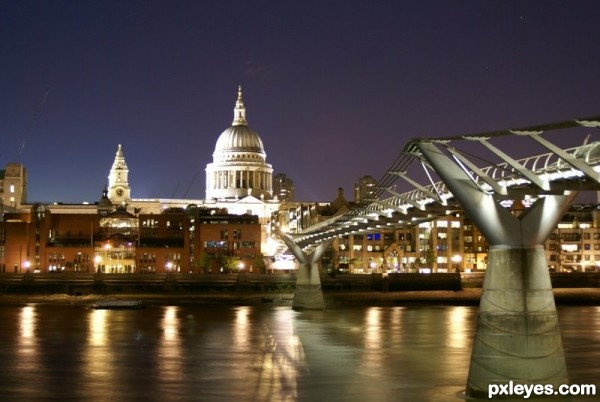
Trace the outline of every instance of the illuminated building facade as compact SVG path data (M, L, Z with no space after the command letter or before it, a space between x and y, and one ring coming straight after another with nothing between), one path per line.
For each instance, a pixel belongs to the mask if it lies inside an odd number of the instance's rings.
M487 266L489 245L484 237L468 217L461 213L455 213L438 219L397 229L378 232L353 234L335 238L328 253L323 258L323 266L327 269L338 270L351 273L396 272L473 272L485 270ZM600 270L600 205L573 205L566 214L545 243L546 257L551 271L562 272L583 272ZM282 205L281 209L274 215L273 224L279 226L283 232L297 233L309 227L321 224L327 220L346 211L348 203L343 201L343 193L338 193L338 197L329 204L307 203L294 203Z
M230 215L226 211L197 208L167 210L160 214L131 214L122 206L118 206L111 213L104 214L96 207L80 213L54 213L40 204L32 206L30 212L6 213L4 221L0 223L0 272L83 272L116 273L192 272L213 273L235 270L258 273L263 267L260 252L261 228L256 215Z
M596 271L600 270L600 227L597 222L600 217L600 205L573 205L564 216L545 243L546 257L551 270L573 272Z
M284 173L279 173L273 177L273 195L278 198L282 202L289 202L294 201L295 194L295 190L293 180Z
M363 200L368 198L370 192L376 187L377 181L374 177L370 176L362 176L357 181L354 186L354 202L358 204Z
M4 169L0 170L0 206L11 208L17 208L26 203L27 193L27 172L24 166L19 163L8 163Z

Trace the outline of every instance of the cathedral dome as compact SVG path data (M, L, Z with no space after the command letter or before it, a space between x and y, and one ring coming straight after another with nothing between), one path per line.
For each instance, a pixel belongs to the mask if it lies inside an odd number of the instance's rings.
M206 199L239 199L250 195L268 199L272 198L272 166L266 162L266 155L263 142L258 133L248 126L246 118L246 112L240 86L234 112L234 118L231 126L223 131L216 142L212 163L207 164L206 171Z
M258 133L246 125L233 125L225 130L219 137L216 143L215 149L215 153L228 152L251 152L265 154L263 143Z
M223 131L217 140L213 157L214 161L221 161L233 158L239 159L256 158L257 154L263 161L265 157L264 145L258 133L247 125L246 112L242 96L241 86L238 90L238 96L234 112L234 118L231 126Z

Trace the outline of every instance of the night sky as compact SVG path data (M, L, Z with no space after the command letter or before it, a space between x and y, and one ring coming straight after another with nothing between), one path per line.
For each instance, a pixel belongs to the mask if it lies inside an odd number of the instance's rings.
M382 176L411 137L443 136L525 126L600 114L600 1L554 0L532 1L404 1L188 1L180 0L28 1L0 0L0 167L18 160L29 170L28 201L94 202L101 196L118 144L122 144L130 172L129 179L133 198L205 198L205 167L211 160L219 134L231 125L238 85L242 85L249 125L259 133L275 173L285 173L294 180L298 201L333 201L340 186L351 201L353 184L362 175Z

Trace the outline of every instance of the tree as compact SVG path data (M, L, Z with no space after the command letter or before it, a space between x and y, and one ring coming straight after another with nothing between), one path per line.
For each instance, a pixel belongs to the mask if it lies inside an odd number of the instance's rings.
M432 248L428 248L426 251L425 256L425 261L428 266L432 268L436 260L436 255Z
M202 251L198 254L198 255L196 259L194 261L194 267L204 273L205 273L207 268L208 268L209 262L208 254L206 252Z
M238 272L239 270L240 259L238 256L234 255L224 255L222 259L222 264L226 271L229 272Z
M261 253L256 256L255 257L253 261L253 268L257 270L258 272L263 273L265 272L266 268L266 266L264 258L265 258L263 254Z

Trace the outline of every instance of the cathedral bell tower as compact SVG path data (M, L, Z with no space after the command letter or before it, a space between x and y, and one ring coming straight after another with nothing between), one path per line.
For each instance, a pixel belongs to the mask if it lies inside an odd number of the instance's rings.
M119 144L113 164L108 177L108 197L113 204L121 204L126 203L131 199L130 194L131 190L128 181L128 170L123 153L121 144Z

